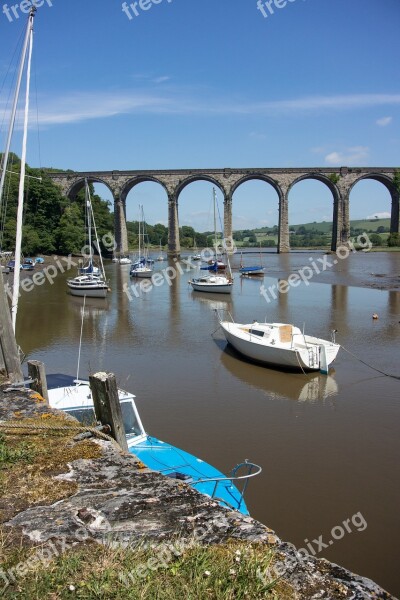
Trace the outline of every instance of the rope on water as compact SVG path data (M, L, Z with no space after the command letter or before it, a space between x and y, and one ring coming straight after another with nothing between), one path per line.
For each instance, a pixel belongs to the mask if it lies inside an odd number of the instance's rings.
M342 345L341 346L342 349L353 357L360 362L373 370L387 377L389 377L395 379L400 380L400 376L395 375L387 373L371 365L365 361L360 358Z
M0 431L2 431L6 434L10 434L14 430L23 430L31 433L43 431L47 432L54 431L69 433L78 432L89 432L95 436L105 440L110 441L119 448L119 446L115 440L110 436L93 427L86 427L78 425L65 426L43 425L13 423L4 423L0 423Z

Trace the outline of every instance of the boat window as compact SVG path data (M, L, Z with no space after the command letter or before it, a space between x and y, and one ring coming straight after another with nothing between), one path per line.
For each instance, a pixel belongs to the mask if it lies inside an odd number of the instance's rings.
M95 414L93 408L79 408L75 409L70 409L65 412L77 419L81 423L86 426L93 426L97 425Z
M121 407L123 420L126 434L141 435L143 432L139 424L134 410L131 402L121 402Z
M251 328L250 333L256 335L260 337L263 337L264 335L264 331L260 330L252 329Z

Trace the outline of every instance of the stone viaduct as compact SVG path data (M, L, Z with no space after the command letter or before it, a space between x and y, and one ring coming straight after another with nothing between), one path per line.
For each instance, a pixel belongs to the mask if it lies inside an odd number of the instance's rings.
M232 234L232 200L235 190L243 183L250 180L263 180L277 191L279 206L279 224L278 253L290 252L288 212L288 203L289 193L293 186L300 181L308 179L318 180L326 185L332 193L332 215L333 227L331 248L334 252L337 247L349 241L350 228L349 205L350 192L357 182L364 179L372 179L384 185L390 193L392 201L391 212L391 232L399 232L399 190L394 181L397 168L347 167L339 168L243 168L136 171L68 172L52 172L48 174L61 188L65 196L73 199L83 186L85 179L93 183L102 183L107 186L114 198L115 234L118 251L125 254L128 250L128 243L126 223L126 198L131 189L140 183L150 181L158 183L165 189L168 200L168 225L169 229L168 252L170 256L180 256L178 205L179 195L186 186L195 181L202 180L208 181L221 190L224 197L224 238L230 241Z

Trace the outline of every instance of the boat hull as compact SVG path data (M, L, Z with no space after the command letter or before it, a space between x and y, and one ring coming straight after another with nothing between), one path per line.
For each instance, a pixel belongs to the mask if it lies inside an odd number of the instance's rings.
M175 479L183 481L201 493L213 498L223 506L233 508L246 515L249 513L244 500L238 489L228 477L210 464L179 448L148 435L144 430L139 417L138 423L139 424L138 435L127 433L127 443L129 452L141 460L148 468ZM93 408L93 402L90 388L87 381L81 381L76 385L70 385L74 378L61 375L50 376L48 378L48 387L49 403L52 408L63 410L80 419L84 418L82 412L79 416L80 408ZM135 406L133 394L118 389L120 402L129 401ZM215 490L215 479L222 479Z
M108 284L100 281L82 281L68 280L67 284L70 294L74 296L84 297L101 298L106 298L108 291ZM81 278L77 278L78 280Z
M131 277L144 278L151 278L153 273L153 270L151 269L147 269L149 270L142 269L144 270L131 270L130 275Z
M242 276L264 276L266 270L262 267L244 267L239 269L240 272Z
M190 284L195 291L211 293L220 293L229 294L232 292L233 282L226 282L210 281L208 282L194 279L189 282ZM219 278L214 278L217 280Z
M252 324L244 325L233 323L227 321L220 323L227 341L234 349L245 357L255 362L286 370L307 371L323 371L322 360L320 357L321 346L324 346L324 350L326 354L326 369L334 361L339 350L340 346L317 338L313 338L309 336L302 336L309 343L304 348L290 347L279 347L279 345L270 345L262 342L260 338L252 332Z

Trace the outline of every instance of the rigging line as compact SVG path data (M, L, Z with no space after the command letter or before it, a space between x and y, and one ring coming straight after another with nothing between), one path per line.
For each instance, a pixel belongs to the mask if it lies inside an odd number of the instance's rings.
M341 344L341 348L360 362L365 365L377 372L387 377L389 377L395 379L400 380L400 376L398 376L384 372L384 371L380 370L359 358L359 357L347 349L342 345Z
M88 189L89 200L90 204L90 208L93 221L94 228L97 245L97 252L98 250L100 260L101 268L104 280L106 279L104 266L102 256L100 245L98 238L97 230L95 220L93 206L91 200L90 190Z
M79 371L80 365L81 351L82 341L83 327L85 311L86 297L86 295L84 295L84 299L83 306L81 324L80 335L79 346L78 357L77 370L77 374L76 379L79 380Z
M42 171L41 147L40 138L39 110L38 105L37 77L36 58L36 57L34 56L33 66L34 74L35 99L36 111L36 117L37 135L38 147L39 163L39 167Z
M43 179L42 177L38 177L27 174L24 176L29 179L34 179L40 181L40 182L44 180ZM6 168L6 173L19 176L20 174L20 173L7 169Z
M5 86L6 81L9 74L16 55L18 50L22 47L22 43L24 31L24 25L21 30L19 38L17 40L11 59L0 90L0 97L2 93ZM11 84L10 88L7 101L5 107L6 109L9 104L12 92L12 90L15 86ZM2 131L6 117L6 110L4 110L2 122L0 127L0 131ZM15 82L15 78L17 73L17 69L13 76L12 84Z

